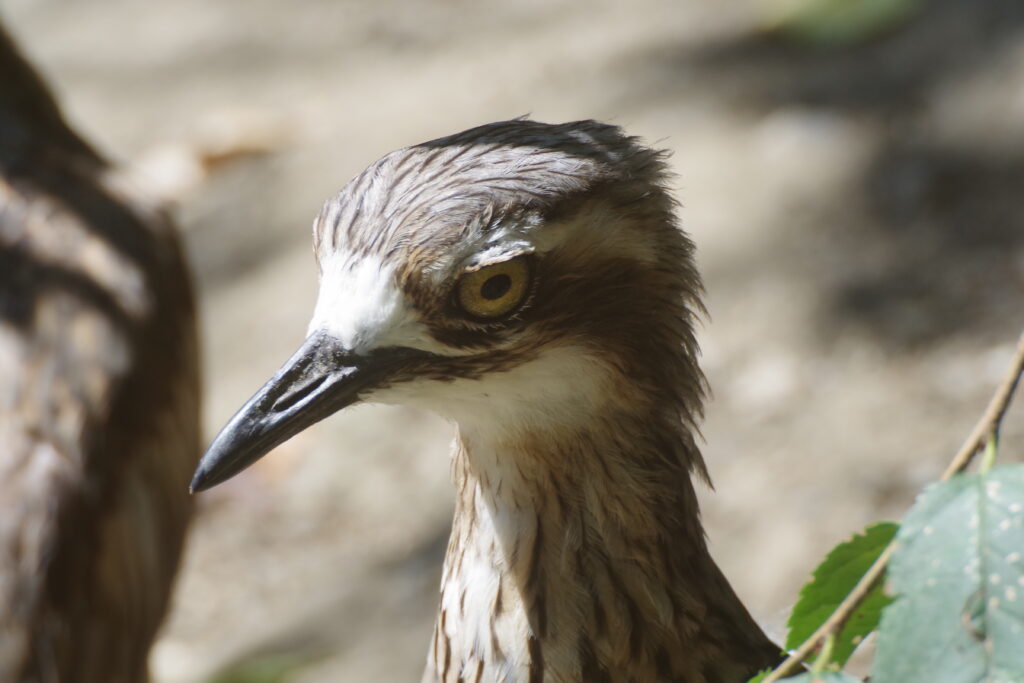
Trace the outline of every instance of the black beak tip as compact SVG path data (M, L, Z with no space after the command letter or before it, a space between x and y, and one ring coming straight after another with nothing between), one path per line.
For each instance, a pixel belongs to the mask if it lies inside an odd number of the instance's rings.
M243 457L242 452L229 447L234 443L233 439L224 437L223 433L217 437L204 454L199 462L189 487L190 494L194 494L208 490L232 477L253 462L258 459L258 455L262 455L262 451L256 451L257 457ZM233 432L227 435L233 436Z
M232 467L233 462L225 458L218 448L218 439L214 442L200 460L189 487L190 494L194 494L208 490L230 478L234 474L245 467Z
M197 469L189 486L189 494L195 494L207 490L215 484L209 475L209 471L201 463Z

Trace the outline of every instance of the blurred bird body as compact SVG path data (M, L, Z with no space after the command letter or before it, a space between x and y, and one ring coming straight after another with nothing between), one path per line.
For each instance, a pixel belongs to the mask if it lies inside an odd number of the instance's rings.
M146 680L148 651L166 607L192 505L183 490L198 456L198 359L192 293L172 223L121 183L114 169L66 125L46 88L0 27L0 66L5 78L0 101L0 681L34 683L135 683Z
M242 408L211 445L192 484L198 490L224 480L297 431L358 400L419 406L450 418L458 427L452 466L457 506L441 584L440 608L423 680L737 682L777 662L780 653L749 615L707 552L691 475L707 476L694 436L705 390L693 328L701 287L690 242L677 226L662 154L644 147L614 127L592 122L549 125L521 120L494 124L392 153L369 167L326 204L313 228L322 288L306 342L273 379Z

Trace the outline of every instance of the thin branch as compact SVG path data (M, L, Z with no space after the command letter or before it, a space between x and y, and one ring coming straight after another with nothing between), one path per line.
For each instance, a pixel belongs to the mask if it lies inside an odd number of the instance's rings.
M883 551L852 590L823 624L773 671L763 679L763 683L771 683L797 671L798 667L813 653L828 636L839 632L845 623L877 583L882 579L889 561L896 548L895 539ZM984 447L991 436L998 435L1000 426L1024 371L1024 333L1021 334L1009 369L995 392L984 413L959 451L941 477L941 481L945 481L966 468L980 449Z
M763 679L763 683L770 683L796 672L801 663L809 657L829 635L839 632L847 620L884 575L887 565L896 547L895 541L890 542L852 590L824 623L774 670Z
M955 474L963 471L970 463L976 453L984 447L992 434L998 436L1001 423L1024 371L1024 335L1022 333L1009 370L1003 379L979 422L943 474L941 480L946 481Z

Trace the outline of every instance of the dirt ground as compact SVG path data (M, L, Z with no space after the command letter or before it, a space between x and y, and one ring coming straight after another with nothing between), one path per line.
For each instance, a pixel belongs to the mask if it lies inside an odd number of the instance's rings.
M968 432L1005 368L1024 318L1024 5L1017 0L931 0L913 20L854 47L804 48L764 34L765 3L550 1L504 3L325 0L179 0L175 2L6 0L0 9L15 35L55 85L73 122L115 158L135 164L175 197L201 295L208 434L212 434L300 343L317 286L308 228L321 203L358 170L387 151L485 122L527 114L544 121L603 118L672 151L685 227L697 242L711 316L702 329L703 363L714 391L703 432L716 492L704 491L704 514L714 553L755 615L781 639L788 607L815 562L829 547L870 521L900 517L921 487L939 474ZM152 660L155 683L199 683L234 663L262 657L258 681L416 681L427 647L451 505L446 453L452 429L430 414L368 406L344 412L291 441L245 474L202 497L172 611ZM1006 419L1002 458L1024 460L1023 400ZM203 149L214 170L200 177L187 151Z

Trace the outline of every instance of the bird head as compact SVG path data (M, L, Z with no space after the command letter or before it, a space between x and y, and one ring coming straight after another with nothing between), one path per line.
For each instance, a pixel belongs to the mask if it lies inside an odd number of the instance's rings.
M676 227L673 202L665 190L665 156L624 135L617 127L587 121L556 125L517 120L488 125L391 153L368 167L326 204L314 223L314 246L320 270L320 291L306 340L280 370L231 419L204 454L191 488L204 490L236 474L288 438L337 411L359 401L422 406L452 419L465 431L537 432L556 424L564 430L618 406L640 411L668 411L691 421L700 410L703 382L695 361L692 317L699 308L700 281L692 261L692 242Z

